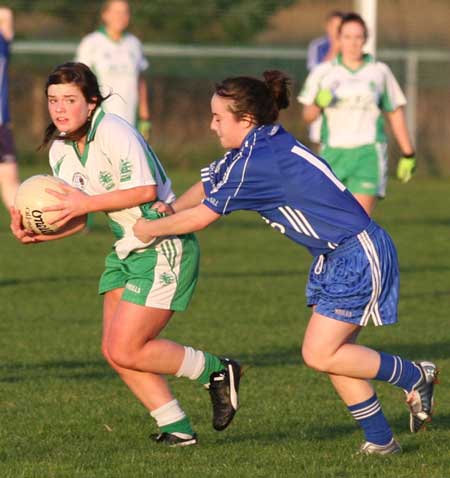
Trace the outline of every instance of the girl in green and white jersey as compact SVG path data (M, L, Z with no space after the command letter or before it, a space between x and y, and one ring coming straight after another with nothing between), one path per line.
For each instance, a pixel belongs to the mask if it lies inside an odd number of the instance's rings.
M384 112L387 117L402 153L397 172L399 179L406 182L410 179L415 168L415 153L408 132L403 108L406 100L395 78L387 65L377 61L370 55L363 53L363 47L367 37L367 28L361 17L353 12L343 17L339 29L340 54L333 60L318 65L308 76L304 86L298 97L299 102L303 104L303 119L309 123L322 116L321 139L321 156L325 158L341 181L355 196L370 216L378 199L385 196L387 171L387 139L384 129Z
M228 426L237 410L240 366L237 362L188 347L158 337L175 312L186 309L194 291L198 275L199 247L194 235L171 236L144 243L134 236L132 227L138 218L157 219L162 215L151 207L157 200L171 202L175 199L168 176L156 156L140 134L124 120L115 115L104 112L101 107L103 100L95 75L83 63L67 63L56 68L49 76L46 87L51 122L46 132L44 144L50 143L50 164L54 174L67 182L62 192L46 190L60 201L48 210L58 211L55 221L62 228L54 235L34 235L23 229L19 212L12 208L11 232L24 244L59 239L81 231L88 213L105 211L116 239L112 252L106 257L105 270L100 280L99 291L104 297L102 350L106 359L155 419L161 431L153 439L171 446L184 446L197 443L197 438L188 419L169 389L164 375L175 375L197 380L209 390L213 405L213 427L220 431Z

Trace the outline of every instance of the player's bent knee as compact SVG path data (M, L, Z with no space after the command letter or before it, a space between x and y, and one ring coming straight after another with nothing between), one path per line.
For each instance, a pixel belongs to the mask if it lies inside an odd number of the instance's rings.
M137 366L136 353L126 348L112 344L108 344L106 347L106 354L104 354L110 364L115 368L121 368L133 370L138 370Z
M105 359L110 366L114 369L117 370L120 368L111 358L109 354L107 344L103 343L101 349L102 354Z
M304 363L310 368L322 372L327 372L327 362L319 350L303 345L302 350L302 355Z

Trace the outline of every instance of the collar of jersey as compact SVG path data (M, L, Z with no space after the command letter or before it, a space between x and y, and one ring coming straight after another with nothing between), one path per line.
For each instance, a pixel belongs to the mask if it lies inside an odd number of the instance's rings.
M273 123L275 124L262 125L256 126L249 131L246 136L243 140L240 147L235 149L231 150L234 154L240 151L244 148L248 147L250 143L249 140L252 136L257 134L272 131L274 127L276 127L278 132L281 127L281 125L277 123Z
M86 143L83 153L81 155L76 143L72 141L65 142L72 145L80 161L84 166L87 160L89 150L90 142L92 142L94 138L99 124L105 115L105 113L99 106L93 115L90 128L87 134Z
M121 35L121 37L117 40L112 39L108 34L108 33L105 26L103 25L102 25L96 30L99 32L105 35L108 39L114 43L120 43L123 39L125 36L127 32L125 30Z
M96 108L96 109L91 121L91 125L89 130L87 134L87 138L86 141L87 143L91 142L94 138L99 124L105 115L105 113L102 109L101 107Z
M341 66L351 73L355 73L359 71L363 68L369 63L373 63L375 58L371 55L367 53L363 54L362 61L363 61L361 66L360 67L356 69L352 69L348 67L343 63L342 59L342 55L340 52L336 57L335 62L336 64Z

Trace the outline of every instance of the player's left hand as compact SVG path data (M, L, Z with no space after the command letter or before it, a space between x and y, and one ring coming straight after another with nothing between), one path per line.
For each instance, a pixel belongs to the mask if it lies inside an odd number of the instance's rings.
M136 222L133 227L133 232L136 238L137 237L141 242L146 243L150 242L153 238L147 231L148 231L149 221L143 218L139 218Z
M147 139L149 135L152 125L152 124L150 120L145 120L142 119L138 120L138 130L145 139Z
M171 215L175 213L173 207L169 204L162 201L158 201L153 204L151 209L155 209L160 213L162 213L166 215Z
M62 192L47 188L46 192L60 200L60 203L55 205L44 208L43 211L56 211L60 213L51 221L48 222L51 224L56 224L61 227L70 221L74 217L82 216L90 212L89 209L89 196L85 193L78 189L68 185L62 185L58 187L62 190Z
M410 181L415 171L416 167L416 159L414 155L413 156L403 157L400 158L398 163L397 170L397 177L402 183L406 183Z
M42 236L28 231L23 227L21 214L19 210L18 210L11 206L10 211L11 222L10 223L10 230L17 240L23 244L30 244L40 242L46 239Z

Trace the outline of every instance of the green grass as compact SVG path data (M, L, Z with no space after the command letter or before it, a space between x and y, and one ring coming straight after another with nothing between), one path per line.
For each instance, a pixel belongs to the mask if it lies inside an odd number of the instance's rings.
M112 239L101 216L90 234L36 246L23 247L10 236L6 212L0 211L1 266L0 271L0 477L5 478L54 478L226 477L409 478L414 477L441 478L450 476L450 392L447 371L450 360L448 324L450 305L450 211L448 205L448 181L417 179L404 187L391 181L389 198L378 206L377 220L389 230L398 246L402 276L399 325L383 328L368 327L360 339L366 345L415 359L427 358L437 361L442 370L435 417L427 432L412 436L408 431L408 417L401 390L384 384L375 384L386 414L405 453L387 458L353 456L363 437L324 376L307 369L300 360L299 347L309 314L304 297L306 275L311 259L307 253L266 226L255 214L232 214L199 235L202 248L202 273L194 299L187 313L175 315L165 335L179 342L220 354L229 354L250 366L242 382L241 409L231 427L220 434L211 429L209 396L198 384L185 380L170 380L174 390L200 436L200 446L183 449L168 449L151 444L147 436L156 430L151 418L104 362L100 354L101 300L96 294L97 280ZM194 173L172 174L178 193L196 179ZM22 170L23 177L36 173L38 168L27 167Z

